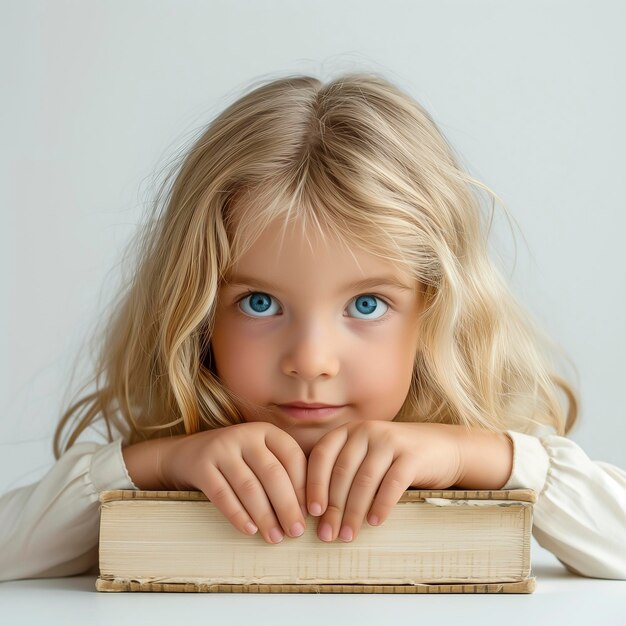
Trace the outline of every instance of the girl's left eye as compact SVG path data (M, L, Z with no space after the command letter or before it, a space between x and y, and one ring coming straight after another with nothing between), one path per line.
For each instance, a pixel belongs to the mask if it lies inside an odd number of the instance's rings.
M356 297L353 302L354 302L359 313L367 315L367 317L356 319L372 319L369 315L369 313L379 310L381 308L377 305L377 301L383 304L384 309L380 315L373 318L375 320L379 320L385 315L389 308L389 305L384 300L377 296L372 294L364 294Z
M378 321L385 315L390 305L380 297L372 294L364 294L356 297L352 302L355 304L357 312L365 316L356 318L358 319ZM272 310L271 302L274 298L265 292L253 291L249 290L242 296L237 299L235 303L250 303L251 312L243 311L253 317L269 317L276 314L276 310ZM372 317L372 313L380 309L378 302L382 303L384 308L381 314L376 317Z

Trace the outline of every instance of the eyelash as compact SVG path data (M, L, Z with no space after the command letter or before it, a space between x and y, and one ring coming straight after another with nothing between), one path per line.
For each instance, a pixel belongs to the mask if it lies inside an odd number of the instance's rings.
M384 297L378 294L369 292L365 292L354 297L353 300L363 295L373 296L381 300L389 307L383 316L377 319L369 320L354 318L356 321L363 322L370 324L377 324L386 321L389 316L391 311L393 308L391 303ZM235 302L237 312L249 320L270 319L268 318L256 318L246 314L242 311L240 309L238 305L242 300L252 294L259 293L268 293L263 291L248 289L242 294L236 297Z

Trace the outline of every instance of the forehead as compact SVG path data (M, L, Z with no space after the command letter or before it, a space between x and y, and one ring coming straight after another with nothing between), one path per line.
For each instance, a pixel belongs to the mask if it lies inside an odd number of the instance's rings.
M317 284L338 285L368 281L374 277L383 277L390 282L394 282L411 289L414 282L407 272L390 261L367 251L361 247L344 243L340 237L330 232L320 232L316 227L304 228L301 222L286 224L281 220L276 220L255 237L252 243L235 261L225 276L226 282L250 282L241 278L253 277L266 280L267 285L304 283L309 286Z
M245 241L246 245L237 254L226 276L239 272L265 271L277 275L292 265L301 269L308 265L315 267L319 273L325 269L340 272L346 271L362 273L364 277L374 272L406 276L406 271L390 261L364 249L362 245L343 240L339 235L328 230L321 230L310 224L306 227L300 218L296 221L288 223L281 219L276 219L257 234L251 231L241 234L240 241Z

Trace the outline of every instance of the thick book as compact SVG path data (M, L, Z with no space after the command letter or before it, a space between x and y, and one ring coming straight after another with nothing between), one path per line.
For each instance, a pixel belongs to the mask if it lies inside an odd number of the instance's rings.
M530 554L533 506L537 496L532 489L492 490L409 490L404 493L382 525L373 527L365 521L352 542L323 542L317 535L318 518L307 516L305 533L296 539L286 536L279 544L268 544L259 533L248 537L232 526L219 509L201 491L166 491L114 490L100 492L99 576L95 584L98 591L345 593L533 593L536 579L531 576Z

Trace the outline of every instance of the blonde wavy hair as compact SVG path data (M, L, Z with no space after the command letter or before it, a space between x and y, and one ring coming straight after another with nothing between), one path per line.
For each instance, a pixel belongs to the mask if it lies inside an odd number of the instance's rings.
M188 434L245 421L235 406L236 396L219 380L212 363L210 341L219 286L233 264L271 221L303 218L304 228L334 233L348 246L357 246L403 267L422 285L425 304L410 390L395 420L459 424L496 431L532 432L535 426L552 426L558 435L568 434L576 420L578 400L570 384L555 371L552 354L561 351L542 331L516 299L487 254L487 221L480 204L480 190L499 200L489 188L460 169L458 159L429 114L414 99L376 73L348 73L326 83L304 74L261 82L215 117L167 176L153 205L154 211L128 247L137 255L130 274L91 342L97 357L94 376L81 390L94 382L96 390L70 405L57 424L52 447L58 460L61 434L72 415L76 415L65 451L88 426L103 418L111 442L113 425L128 444L169 435ZM568 400L567 416L557 396L560 388Z

